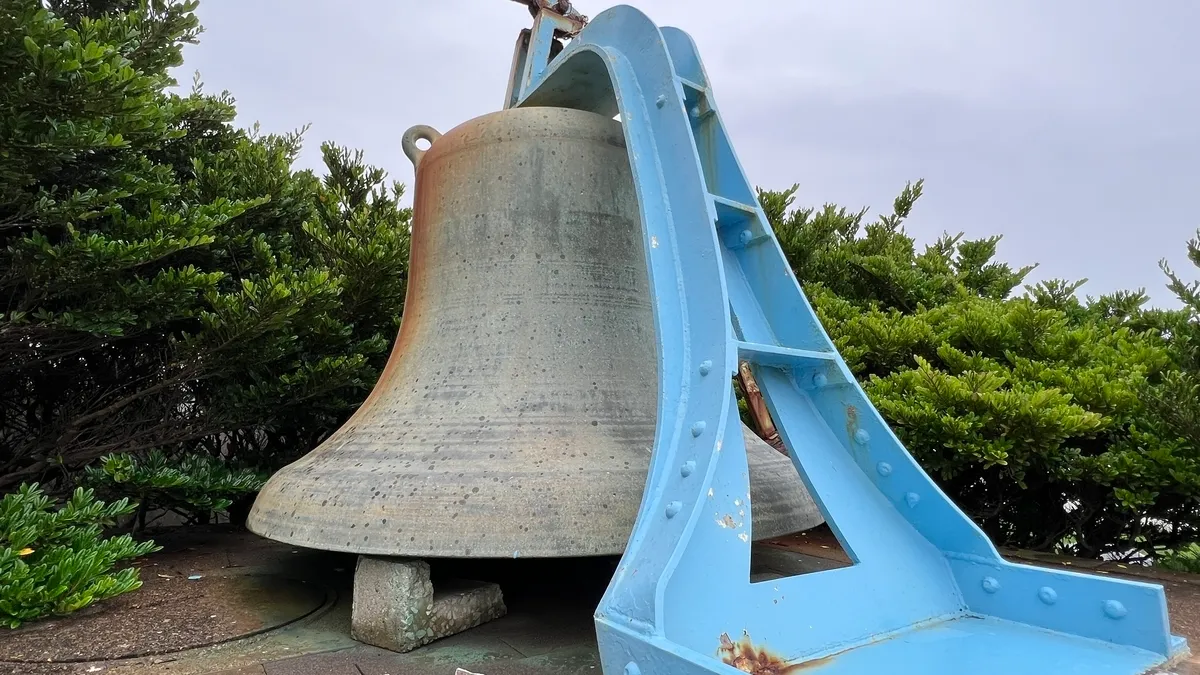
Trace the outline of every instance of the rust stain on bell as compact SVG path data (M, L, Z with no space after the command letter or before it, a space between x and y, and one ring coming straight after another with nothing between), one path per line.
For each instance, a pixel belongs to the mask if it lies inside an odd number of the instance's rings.
M374 389L348 422L317 448L272 476L256 500L247 527L260 535L299 546L372 555L439 557L540 557L611 555L623 552L640 504L655 433L657 406L657 345L637 200L620 123L600 115L559 108L519 108L483 115L442 134L422 126L418 135L432 142L421 152L406 133L404 145L416 168L409 282L403 319L388 363ZM790 462L743 427L749 457L756 540L814 527L822 518Z

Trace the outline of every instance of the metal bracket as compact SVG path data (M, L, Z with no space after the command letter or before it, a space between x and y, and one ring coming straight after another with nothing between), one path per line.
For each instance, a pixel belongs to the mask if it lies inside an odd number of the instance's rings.
M586 26L588 19L573 8L569 0L513 0L527 6L534 19L533 28L522 30L518 37L510 70L509 85L506 95L504 108L512 107L517 101L517 92L527 90L533 81L541 77L549 63L561 52L564 46L563 40L573 38Z
M588 18L576 11L569 0L513 0L528 7L531 16L537 17L544 12L559 17L563 20L560 29L562 36L573 37L587 24Z
M621 118L640 205L659 347L658 429L641 508L621 564L595 614L604 673L679 675L710 673L795 673L820 666L823 672L917 674L1073 672L1112 675L1138 674L1186 652L1186 641L1171 634L1162 586L1014 564L1005 561L980 529L952 503L908 453L867 398L808 304L734 152L697 50L687 33L659 26L632 7L616 6L597 16L550 62L553 33L542 11L519 47L508 98L511 105L572 107ZM731 384L741 359L749 362L792 462L852 560L852 567L757 583L748 580L752 518L745 451Z

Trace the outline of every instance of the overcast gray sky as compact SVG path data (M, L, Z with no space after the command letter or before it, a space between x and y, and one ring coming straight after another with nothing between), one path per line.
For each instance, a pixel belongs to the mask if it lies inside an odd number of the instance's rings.
M698 44L736 150L754 184L774 189L800 183L799 202L886 210L906 181L926 178L925 193L907 227L923 246L945 231L976 237L1002 234L999 257L1015 266L1041 263L1033 278L1091 279L1080 292L1095 295L1122 288L1146 288L1157 304L1174 305L1156 263L1164 257L1188 278L1197 276L1185 258L1185 244L1200 225L1194 203L1200 178L1200 3L1182 0L1142 4L1121 0L874 0L735 2L712 0L631 0L657 23L687 30ZM443 130L501 107L516 33L531 22L526 9L510 0L253 0L202 0L198 12L206 30L177 75L184 87L197 69L210 92L227 89L237 98L241 126L258 121L265 131L283 132L311 124L301 166L319 168L319 143L325 140L364 149L368 160L410 186L413 171L400 150L399 135L412 124L429 124ZM617 2L584 0L575 6L592 18Z

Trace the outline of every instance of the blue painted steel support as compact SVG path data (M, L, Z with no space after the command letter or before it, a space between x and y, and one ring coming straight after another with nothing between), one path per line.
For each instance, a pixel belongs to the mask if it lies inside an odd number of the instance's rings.
M1187 650L1184 640L1171 635L1161 586L1007 563L983 533L943 494L892 433L850 373L803 294L730 144L695 45L682 30L658 27L633 7L617 6L598 16L546 67L546 30L533 33L526 52L517 47L522 75L509 92L511 106L561 105L621 117L641 208L659 344L659 424L641 509L621 564L595 613L604 671L609 674L796 673L768 662L774 657L796 669L820 666L829 673L1076 673L1124 675L1143 672ZM746 455L730 382L740 357L749 361L795 467L854 563L851 567L758 583L748 580L752 520Z

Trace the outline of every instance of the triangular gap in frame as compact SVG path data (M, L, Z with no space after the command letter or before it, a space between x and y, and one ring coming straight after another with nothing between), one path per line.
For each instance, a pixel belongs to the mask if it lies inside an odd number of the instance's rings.
M748 457L754 539L751 548L750 583L761 583L783 578L849 567L855 563L829 525L819 506L811 496L787 454L787 450L776 429L748 362L742 361L733 383L736 392Z

